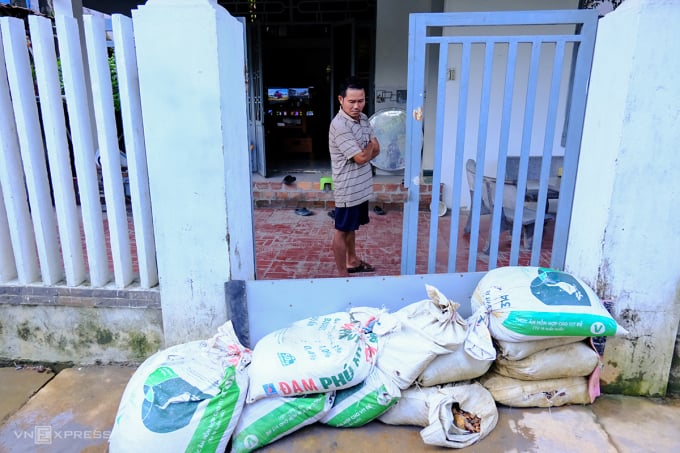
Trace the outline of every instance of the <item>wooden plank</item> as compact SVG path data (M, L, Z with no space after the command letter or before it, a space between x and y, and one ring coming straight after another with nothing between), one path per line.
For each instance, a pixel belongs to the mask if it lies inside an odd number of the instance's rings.
M42 280L48 286L63 280L63 271L58 243L55 212L52 205L41 129L35 97L35 91L26 41L26 33L23 20L4 16L0 21L2 28L3 42L7 67L7 71L23 165L28 192Z
M429 284L437 288L450 299L460 304L459 313L464 317L471 316L470 298L479 281L485 273L469 273L405 275L398 276L320 279L316 280L261 280L245 281L245 291L230 290L230 285L240 285L242 281L228 282L226 291L227 303L231 310L232 319L241 320L235 327L240 339L249 341L248 347L252 347L266 334L285 327L296 321L312 316L344 311L358 307L375 307L395 311L412 303L427 299L425 285Z
M55 19L58 36L59 53L62 65L62 75L69 117L75 168L78 181L78 186L88 263L90 283L93 287L104 287L110 280L107 252L95 159L95 145L89 106L87 102L88 97L78 25L75 18L60 15Z
M30 15L29 20L36 76L40 97L41 112L56 212L67 286L77 286L86 279L86 273L80 231L79 215L76 204L63 103L59 78L51 19Z
M21 165L19 146L8 82L3 45L0 45L0 111L7 113L6 119L0 122L0 183L11 243L10 247L0 249L1 258L5 269L3 280L7 281L13 277L10 267L9 260L16 266L16 275L21 284L27 284L39 280L40 276L35 239L32 233L32 228L24 181L24 174ZM4 41L0 33L0 41Z
M148 176L139 84L132 20L126 16L115 14L112 18L113 32L122 117L128 166L128 170L137 255L139 268L140 284L141 288L150 288L158 284L158 276Z
M87 15L84 19L85 36L92 88L94 109L105 197L110 238L110 246L113 262L115 285L120 288L128 286L133 280L132 264L126 207L125 202L116 124L115 121L111 77L103 18Z

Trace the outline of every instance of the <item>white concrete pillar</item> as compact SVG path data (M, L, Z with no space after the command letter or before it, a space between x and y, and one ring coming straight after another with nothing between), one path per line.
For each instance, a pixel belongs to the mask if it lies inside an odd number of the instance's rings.
M225 304L224 283L230 279L254 279L254 243L252 201L247 130L243 29L241 23L213 0L150 0L132 12L134 25L145 136L166 346L212 336L218 326L231 317Z
M676 27L680 20L680 6L674 0L627 0L618 9L600 20L589 92L565 269L591 284L602 298L612 300L614 317L631 333L625 337L607 339L602 377L603 392L643 395L662 395L666 393L680 315L680 210L677 206L680 195L680 167L677 156L680 137L680 42Z

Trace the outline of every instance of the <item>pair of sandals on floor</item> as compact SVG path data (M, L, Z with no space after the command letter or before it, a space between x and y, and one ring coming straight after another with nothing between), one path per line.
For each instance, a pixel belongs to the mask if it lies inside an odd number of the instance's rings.
M375 268L371 265L362 260L361 260L359 265L355 266L356 267L347 268L348 273L350 274L368 272L374 272Z

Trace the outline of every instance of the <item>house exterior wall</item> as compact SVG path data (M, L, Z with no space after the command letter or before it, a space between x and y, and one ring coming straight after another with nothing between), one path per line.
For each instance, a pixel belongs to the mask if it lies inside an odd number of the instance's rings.
M677 145L680 141L680 60L680 43L672 26L680 21L680 8L673 2L661 0L628 0L616 10L600 20L589 92L565 269L579 276L596 289L600 297L610 300L614 316L629 332L628 336L607 338L602 376L603 392L642 395L664 395L668 388L678 388L678 361L669 383L668 378L672 365L680 315L680 269L675 251L680 250L680 211L674 208L680 196L680 168L677 164Z

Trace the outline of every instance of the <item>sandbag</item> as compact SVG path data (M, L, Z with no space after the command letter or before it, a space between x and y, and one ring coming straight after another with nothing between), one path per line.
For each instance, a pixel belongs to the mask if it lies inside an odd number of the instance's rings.
M589 386L589 379L585 377L573 377L535 381L525 381L501 375L491 371L480 378L479 382L490 392L496 402L510 407L554 407L572 404L588 404L592 403Z
M384 413L399 401L401 391L397 385L383 372L375 366L365 381L358 385L350 388L337 391L333 406L319 422L341 428L360 427L372 421Z
M384 372L402 389L410 387L427 366L437 355L444 354L456 349L465 340L467 326L465 321L457 312L459 304L449 300L439 290L426 284L427 293L430 298L407 306L393 313L383 314L373 326L373 332L378 336L378 347L376 366Z
M486 273L478 283L471 299L472 311L486 318L492 337L499 340L519 342L565 336L578 336L595 337L621 335L628 333L608 312L594 291L578 278L562 271L539 267L508 266L494 269Z
M558 346L540 351L523 359L515 361L499 358L495 361L493 371L501 375L528 381L532 381L581 376L589 376L600 363L600 356L592 347L583 341L581 342Z
M490 433L498 422L498 412L493 397L483 386L476 382L432 387L412 387L403 391L399 402L379 418L381 422L393 425L412 425L425 427L420 431L421 437L426 444L454 448L461 448L474 444Z
M419 376L416 381L419 385L427 387L463 381L476 378L487 372L496 357L496 352L486 324L475 317L471 317L466 320L468 326L466 339L463 344L454 351L436 356Z
M158 452L178 451L195 452L224 452L244 406L248 383L246 368L252 354L239 343L230 321L219 328L217 334L207 341L195 341L173 346L158 352L145 360L133 374L123 393L109 441L109 451L126 453L133 451Z
M265 336L255 345L252 355L252 362L249 368L250 383L247 402L251 403L261 398L272 396L294 396L317 393L322 393L351 387L360 383L367 377L374 365L377 343L377 336L370 332L369 327L361 325L346 312L339 312L326 315L312 317L292 323L289 327L275 331Z
M264 398L245 405L238 423L234 431L231 448L231 453L248 453L263 447L273 442L321 419L331 409L336 392L332 391L327 393L313 394L294 397L274 397Z
M539 340L517 342L513 342L498 340L493 340L498 353L498 357L507 360L521 360L535 353L557 346L565 345L580 342L586 339L586 337L558 337Z

